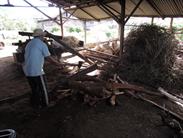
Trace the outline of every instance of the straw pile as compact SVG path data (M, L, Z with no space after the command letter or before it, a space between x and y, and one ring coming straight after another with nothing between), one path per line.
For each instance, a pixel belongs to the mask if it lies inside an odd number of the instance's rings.
M73 36L66 36L62 38L62 41L65 42L65 43L73 48L76 48L80 46L80 40Z
M166 29L155 25L149 25L145 24L133 29L132 30L127 37L124 44L124 53L123 58L120 62L122 63L118 69L121 78L122 78L130 82L136 82L143 83L143 84L155 87L161 86L161 85L165 86L165 84L171 84L173 81L172 75L172 71L175 60L174 50L175 50L177 44L175 39L173 35L167 32Z

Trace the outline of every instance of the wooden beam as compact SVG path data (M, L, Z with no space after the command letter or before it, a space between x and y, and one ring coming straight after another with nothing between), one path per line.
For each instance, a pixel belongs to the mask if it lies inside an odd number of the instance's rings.
M87 32L86 25L86 21L83 21L84 31L84 39L85 45L87 42Z
M99 21L99 19L98 19L94 16L85 10L81 8L79 8L79 9L94 19Z
M152 26L154 23L154 17L152 17L151 24Z
M155 102L148 99L144 97L139 95L138 97L139 97L143 100L152 104L156 106L164 111L167 111L165 112L169 113L175 117L181 120L182 121L183 121L183 117L179 115L172 111L171 111L168 109L160 105Z
M78 6L77 7L71 8L71 6L64 7L64 8L66 11L73 10L80 8L85 8L92 7L98 5L98 2L102 1L100 0L95 0L92 2L90 2L90 3L84 0L82 1L84 2L81 2L73 4L74 5ZM112 2L116 2L120 0L109 0L106 2L102 2L105 4L111 3Z
M77 11L75 10L68 16L70 17L67 17L65 21L64 20L63 24L68 20L69 20L72 15Z
M163 89L164 88L159 87L158 90L169 99L174 102L177 103L177 102L181 104L182 106L183 104L183 100L179 98L178 98L175 96L174 96Z
M177 9L180 15L181 14L182 14L181 10L182 11L182 9L180 9L178 5L177 6L177 2L174 1L176 0L172 0L175 5L176 8L174 9Z
M132 11L125 21L124 24L125 25L130 18L132 16L139 6L143 1L144 0L140 0Z
M146 14L145 13L143 9L139 7L139 9L142 13ZM133 1L135 0L130 0L136 7L137 4Z
M107 14L112 18L119 24L120 22L119 18L104 5L105 4L100 3L98 6Z
M61 25L59 22L53 19L42 11L38 8L33 5L26 0L23 0L32 7L34 8L47 17L51 20L58 24L59 25Z
M81 77L82 76L86 75L86 74L91 72L97 69L98 69L98 68L97 64L94 64L88 67L89 68L84 69L69 77L69 79L76 79Z
M118 14L120 15L120 12L119 12L110 6L106 4L105 5L105 6L114 11Z
M32 37L33 35L33 33L31 32L19 32L18 31L19 35L24 36ZM59 39L62 39L62 36L54 35L52 33L53 36ZM50 36L45 36L48 37Z
M80 57L82 59L90 64L92 63L85 57L71 47L67 44L57 37L54 37L56 36L52 34L46 31L44 31L48 34L45 36L52 38L57 42L59 43L69 52Z
M172 34L173 32L173 18L171 18L170 23L170 30Z
M126 0L120 0L121 8L121 14L120 18L121 16L120 23L120 60L122 57L124 46L124 32L125 18L125 14Z
M158 15L162 18L164 18L164 14L163 16L161 11L160 10L160 8L159 10L157 6L154 5L156 4L151 1L147 0L147 3L154 9L157 14L158 12Z
M10 5L10 0L7 0L8 5Z
M59 11L60 21L61 32L61 36L64 36L63 25L62 14L61 7L59 7Z

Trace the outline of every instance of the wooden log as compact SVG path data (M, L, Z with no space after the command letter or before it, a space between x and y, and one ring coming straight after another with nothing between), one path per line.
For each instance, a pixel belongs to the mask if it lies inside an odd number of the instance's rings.
M182 121L183 121L183 117L175 113L176 112L171 111L168 109L150 100L146 98L139 95L139 98L147 102L152 104L161 109L164 111L168 112L169 113L175 117L181 120Z
M75 79L79 78L84 75L86 75L86 74L91 72L97 69L98 68L97 64L94 64L89 67L85 69L80 71L81 72L78 72L75 74L69 77L69 79Z
M140 92L138 91L143 92L149 94L158 96L162 96L162 94L148 90L141 86L130 84L115 83L108 83L106 86L110 89L114 90L119 89L128 89L136 91Z
M75 56L76 55L71 54L73 55L63 56L62 58L63 60L71 58Z
M57 42L61 44L67 51L73 54L78 56L82 59L90 64L91 64L91 61L90 61L85 57L75 50L68 45L60 39L54 35L48 32L47 31L47 36L48 36L53 39Z
M106 86L102 84L104 83L95 82L91 81L93 82L89 81L88 82L84 82L80 83L82 82L72 81L68 81L68 86L71 88L81 91L86 94L90 95L91 96L102 97L106 94L105 93L103 90L105 87Z
M100 82L98 83L103 82L104 84L104 81L100 79L95 76L92 76L84 75L75 79L77 81L89 81Z
M163 88L159 87L158 90L164 95L172 101L175 102L177 102L183 105L183 100L176 97L165 91Z
M27 93L17 96L8 97L3 99L0 99L0 104L8 103L12 103L24 98L28 97L30 93Z
M85 56L88 58L102 63L107 63L107 61L106 60L97 58L93 56L87 55Z
M85 56L89 56L94 57L100 59L102 59L106 61L107 61L115 62L119 59L115 57L105 56L101 54L95 53L84 53Z
M110 57L119 58L117 56L106 53L98 51L96 51L85 48L84 50L88 51L92 53L96 53L100 55L107 56L105 57Z
M62 62L61 64L64 66L79 66L79 64L72 63Z

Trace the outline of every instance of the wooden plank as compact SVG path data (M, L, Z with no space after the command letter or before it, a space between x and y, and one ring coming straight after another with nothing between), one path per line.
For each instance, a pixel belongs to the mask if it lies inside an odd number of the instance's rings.
M174 102L178 102L183 105L183 100L176 97L165 91L163 88L159 87L158 90L164 95L172 101Z
M75 79L79 78L84 75L86 75L86 74L91 72L97 69L98 69L98 68L97 64L94 64L89 67L85 69L80 71L81 72L78 72L75 74L69 77L69 79Z
M85 57L75 50L68 45L60 39L56 37L54 37L56 36L46 31L44 32L47 32L47 36L48 36L53 39L57 42L61 44L67 51L73 54L78 56L82 59L90 64L91 64L91 61L90 61Z
M168 109L150 100L146 98L139 95L139 99L140 98L145 101L152 104L161 109L164 111L165 111L169 113L175 117L181 120L182 121L183 121L183 117L175 113L176 112L171 111Z

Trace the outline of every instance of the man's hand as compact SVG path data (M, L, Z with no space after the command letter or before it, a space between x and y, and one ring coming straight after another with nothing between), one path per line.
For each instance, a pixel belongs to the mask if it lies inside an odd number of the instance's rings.
M49 57L46 57L46 60L51 63L52 63L58 67L59 69L63 69L63 65L58 61L52 57L51 56L47 56Z

